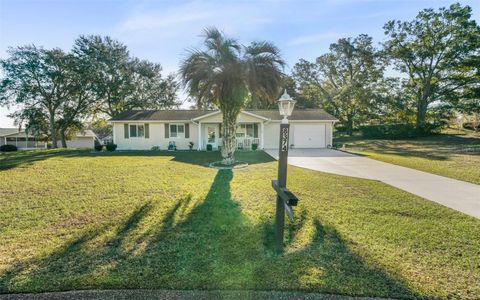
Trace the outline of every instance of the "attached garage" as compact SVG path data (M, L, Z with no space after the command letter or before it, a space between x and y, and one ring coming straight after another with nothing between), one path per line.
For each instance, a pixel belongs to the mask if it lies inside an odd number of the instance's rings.
M293 123L291 126L291 130L293 133L293 143L295 148L324 148L330 143L327 140L327 124L309 123Z

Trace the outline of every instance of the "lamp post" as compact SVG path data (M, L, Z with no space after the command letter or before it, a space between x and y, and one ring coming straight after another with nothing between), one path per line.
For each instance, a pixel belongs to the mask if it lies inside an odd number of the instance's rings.
M290 206L296 205L298 199L290 192L286 189L287 173L287 163L289 144L289 131L290 125L287 118L292 114L293 109L296 102L288 94L285 89L283 94L277 102L278 104L280 115L283 116L280 126L279 156L278 163L278 181L272 181L273 188L277 191L276 208L276 219L275 223L276 230L275 235L276 241L275 243L276 253L283 253L284 226L285 220L285 209L287 209L288 216L293 220L293 213Z

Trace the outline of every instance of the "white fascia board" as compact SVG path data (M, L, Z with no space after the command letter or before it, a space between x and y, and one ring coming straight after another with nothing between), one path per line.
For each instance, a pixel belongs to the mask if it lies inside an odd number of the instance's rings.
M113 121L108 121L111 123L190 123L188 122L196 123L192 120L115 120Z
M219 110L217 111L216 111L209 113L205 115L200 116L192 119L192 120L197 121L207 117L215 115L221 113L221 111Z
M241 113L247 114L247 115L255 117L263 120L266 121L271 120L267 118L253 113L246 111L241 111Z

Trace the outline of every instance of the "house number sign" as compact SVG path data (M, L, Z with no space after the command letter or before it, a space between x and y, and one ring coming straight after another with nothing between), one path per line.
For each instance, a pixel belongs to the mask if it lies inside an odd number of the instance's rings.
M288 144L289 128L287 127L282 127L282 134L281 151L283 152L288 151Z

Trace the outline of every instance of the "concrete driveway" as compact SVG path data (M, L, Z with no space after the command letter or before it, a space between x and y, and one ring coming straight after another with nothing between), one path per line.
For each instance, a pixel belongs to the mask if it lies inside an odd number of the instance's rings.
M348 176L377 180L419 196L475 217L480 219L480 185L465 182L412 169L391 164L331 149L291 149L289 152L289 164L314 170ZM264 150L270 155L276 159L278 158L278 150Z

